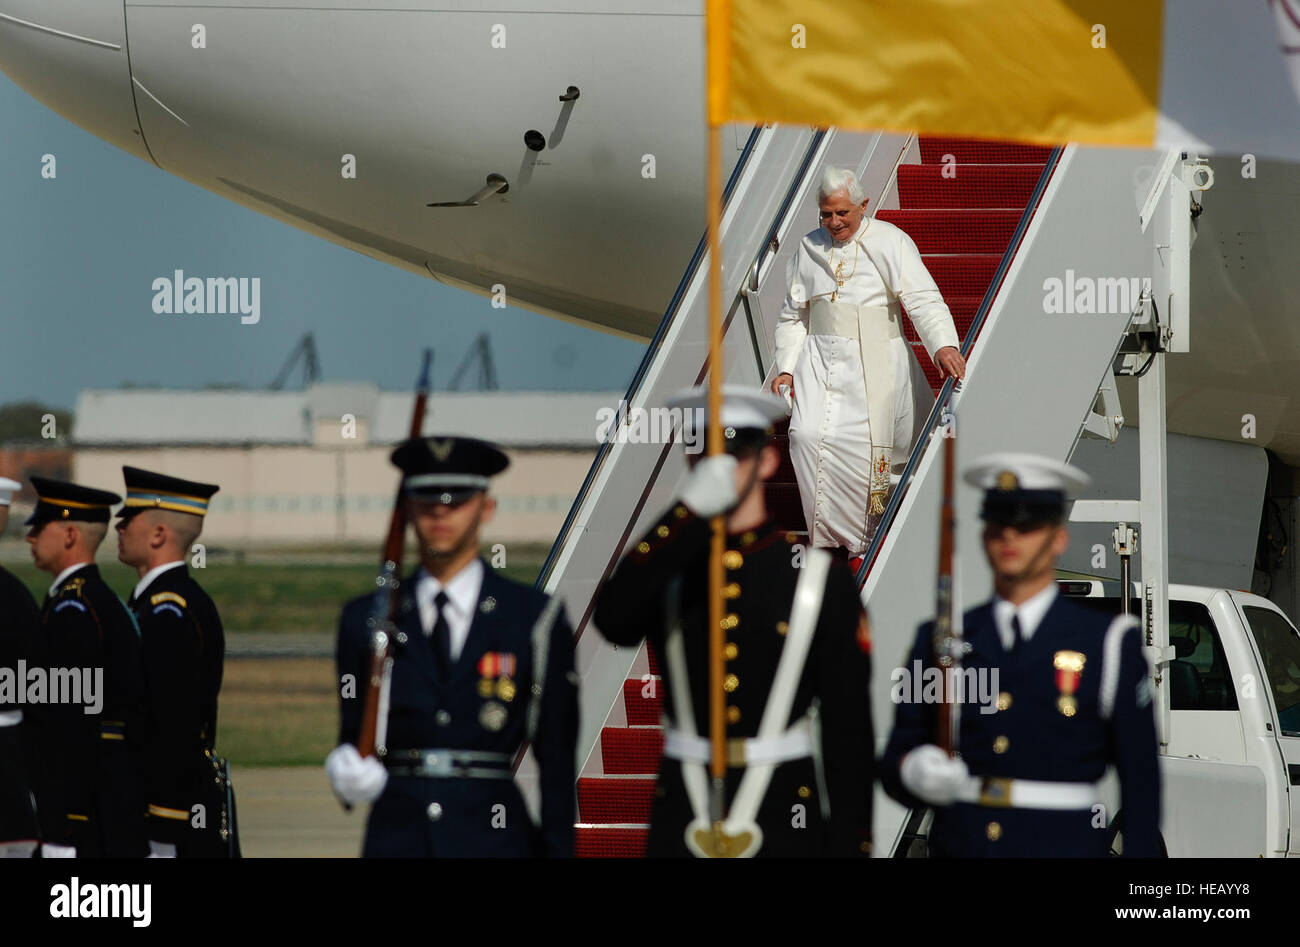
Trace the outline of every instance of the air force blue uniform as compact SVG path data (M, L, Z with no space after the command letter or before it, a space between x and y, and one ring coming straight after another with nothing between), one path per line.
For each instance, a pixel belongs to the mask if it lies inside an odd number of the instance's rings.
M1008 654L995 626L991 602L969 611L964 616L964 638L971 648L962 659L962 669L983 676L996 669L999 689L994 713L982 713L975 694L968 692L960 711L958 749L973 776L1074 783L1096 783L1112 763L1120 779L1124 856L1160 856L1158 832L1160 795L1156 737L1147 666L1135 621L1098 614L1057 595L1033 635ZM1103 856L1108 853L1108 827L1113 814L1086 808L1057 810L1001 807L961 801L936 809L930 840L933 855L962 857ZM883 786L894 799L909 807L924 808L927 804L907 791L899 779L899 762L911 750L934 739L937 705L915 700L898 702L894 729L882 762ZM924 668L934 668L932 622L920 627L905 669L909 674L919 660ZM1072 702L1065 702L1056 656L1063 653L1083 655L1083 668L1073 683Z
M481 581L464 642L455 658L446 611L435 595L433 627L425 629L416 596L422 569L400 584L392 634L392 667L384 734L378 749L388 777L370 812L363 850L364 857L564 857L572 855L575 812L577 697L573 634L560 602L531 587L507 580L480 559ZM470 437L408 439L393 452L392 462L404 471L404 495L427 504L457 506L488 487L489 478L507 467L508 458L494 446ZM371 657L371 624L376 612L376 593L347 602L340 618L337 657L342 689L340 745L358 745ZM514 778L514 764L529 743L540 771L541 826L534 825ZM471 579L461 570L447 582Z
M479 857L568 856L572 854L577 714L573 635L562 608L548 608L549 596L499 576L485 564L481 591L465 645L445 676L440 673L431 638L424 635L414 595L416 574L402 584L391 687L385 759L392 762L387 788L372 806L362 852L365 857ZM535 828L507 765L501 778L399 775L410 751L444 749L516 756L526 739L533 688L541 683L533 750L540 769L542 826ZM340 742L357 744L370 658L370 632L366 623L373 613L373 594L347 602L340 619L337 659L341 679L357 681L357 697L342 699ZM513 657L513 675L481 675L485 658L501 667L504 656ZM534 663L543 646L532 635L542 618L537 634L545 637L544 670ZM468 760L467 768L490 769L497 764Z

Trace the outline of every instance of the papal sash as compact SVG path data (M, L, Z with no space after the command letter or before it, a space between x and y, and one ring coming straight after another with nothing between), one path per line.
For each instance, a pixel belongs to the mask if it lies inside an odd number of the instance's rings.
M877 516L884 514L884 504L890 486L896 397L893 340L902 337L897 314L891 307L848 304L819 297L812 300L809 313L809 333L858 339L866 392L871 442L868 515Z

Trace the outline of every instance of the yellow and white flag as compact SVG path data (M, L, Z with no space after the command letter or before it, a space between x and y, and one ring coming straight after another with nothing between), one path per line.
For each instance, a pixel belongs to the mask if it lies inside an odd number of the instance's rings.
M709 118L713 124L774 122L909 131L1043 143L1074 142L1142 147L1188 146L1239 149L1300 161L1300 0L708 0Z

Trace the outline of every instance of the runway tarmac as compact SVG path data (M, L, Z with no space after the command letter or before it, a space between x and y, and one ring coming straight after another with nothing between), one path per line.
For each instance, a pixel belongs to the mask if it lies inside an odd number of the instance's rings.
M346 813L331 791L322 766L264 767L232 769L242 850L244 857L355 857L360 853L365 819L364 807Z

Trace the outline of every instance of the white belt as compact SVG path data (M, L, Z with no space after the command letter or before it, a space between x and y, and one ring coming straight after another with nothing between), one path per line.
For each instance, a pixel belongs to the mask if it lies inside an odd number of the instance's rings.
M809 719L804 718L776 737L762 738L731 739L727 741L728 766L741 767L752 764L776 764L812 756L813 743ZM705 764L711 760L711 742L700 736L673 729L666 729L663 755L681 761Z
M866 319L879 320L885 324L885 334L890 338L903 338L895 306L870 306L836 302L831 304L829 300L817 299L809 308L809 326L808 331L810 335L828 335L853 339L860 339L862 321Z
M1089 809L1099 801L1099 791L1095 783L1063 782L999 778L984 778L972 776L967 784L958 792L957 801L990 807L1060 810Z
M15 726L21 723L23 716L23 712L19 710L0 712L0 727L4 727Z

